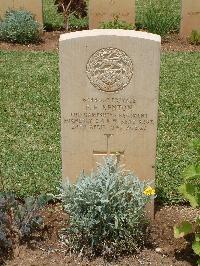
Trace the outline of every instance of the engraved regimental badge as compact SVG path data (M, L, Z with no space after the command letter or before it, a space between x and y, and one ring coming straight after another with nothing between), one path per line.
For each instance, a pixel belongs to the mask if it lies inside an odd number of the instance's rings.
M100 90L107 92L115 92L124 89L129 83L133 75L133 63L130 57L123 51L119 49L110 47L108 48L104 48L96 51L89 59L86 68L86 72L89 79L93 86Z

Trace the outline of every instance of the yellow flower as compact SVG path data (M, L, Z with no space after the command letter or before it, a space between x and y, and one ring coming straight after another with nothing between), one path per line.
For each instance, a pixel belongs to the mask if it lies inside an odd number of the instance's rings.
M155 195L155 189L151 188L153 187L148 186L144 191L144 194L148 196Z

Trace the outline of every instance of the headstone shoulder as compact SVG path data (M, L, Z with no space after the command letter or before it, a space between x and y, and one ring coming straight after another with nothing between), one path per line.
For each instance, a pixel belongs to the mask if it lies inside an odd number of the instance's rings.
M99 36L110 36L108 37L115 36L123 37L124 36L129 37L133 37L146 40L151 41L161 42L161 38L159 35L145 32L141 31L130 30L116 29L94 29L92 30L86 30L73 32L69 33L61 34L60 37L59 41L61 42L66 40L75 38L75 39L79 38L94 37Z

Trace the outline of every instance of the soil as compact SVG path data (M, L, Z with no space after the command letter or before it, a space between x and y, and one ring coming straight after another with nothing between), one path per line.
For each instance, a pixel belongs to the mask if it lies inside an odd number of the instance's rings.
M166 206L158 208L155 214L155 220L152 222L149 237L149 244L142 250L130 256L119 257L120 259L113 261L105 261L101 256L91 260L70 254L60 239L60 233L61 229L66 228L68 219L67 215L62 211L62 207L58 204L49 206L44 210L42 212L45 223L45 231L43 237L33 239L29 244L19 246L14 253L14 257L5 262L5 266L63 266L65 265L74 266L78 265L83 266L112 266L132 266L146 265L161 266L184 266L195 265L196 258L192 251L191 246L189 241L184 239L174 239L173 234L173 228L174 224L178 223L185 219L190 221L194 221L196 217L200 212L187 206Z
M20 51L57 51L58 49L59 36L66 32L60 31L56 31L52 32L44 32L42 39L42 41L38 44L21 45L17 44L8 43L4 42L0 42L0 50L4 50L13 51L17 50ZM178 34L172 34L162 40L162 51L166 52L175 51L173 52L180 51L182 52L187 51L200 51L200 45L192 45L186 40L180 38Z

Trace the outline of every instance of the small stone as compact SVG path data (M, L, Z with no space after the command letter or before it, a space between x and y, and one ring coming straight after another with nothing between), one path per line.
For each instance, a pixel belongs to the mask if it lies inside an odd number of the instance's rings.
M160 248L156 248L155 251L158 253L162 253L164 251Z

